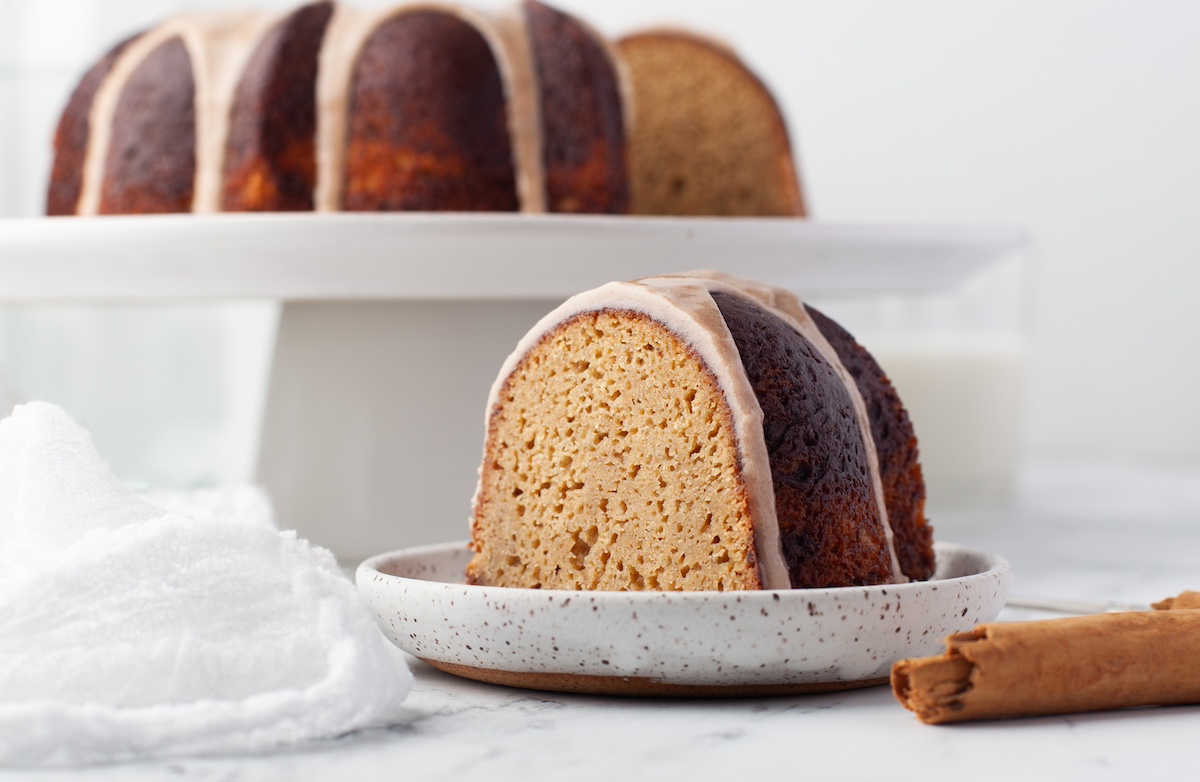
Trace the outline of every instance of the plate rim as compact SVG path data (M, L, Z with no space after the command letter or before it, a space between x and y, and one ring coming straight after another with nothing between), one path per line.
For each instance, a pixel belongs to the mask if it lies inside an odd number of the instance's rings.
M1011 574L1012 565L1005 557L951 541L934 540L935 556L943 550L953 550L990 560L988 567L975 573L949 578L888 584L857 586L726 591L685 590L681 591L631 591L540 589L475 585L457 582L399 576L381 571L380 564L404 556L414 556L425 553L435 554L468 547L468 541L462 540L412 546L376 554L361 561L355 568L356 584L360 577L377 576L398 581L428 584L432 588L449 588L484 597L488 590L501 590L498 594L515 594L528 597L552 595L563 597L584 594L591 598L616 602L634 600L650 601L662 599L664 595L677 600L710 600L716 597L734 594L744 598L755 599L756 594L768 600L786 599L817 595L842 596L865 591L869 593L876 591L886 594L886 590L901 590L901 594L944 583L959 583L967 579Z

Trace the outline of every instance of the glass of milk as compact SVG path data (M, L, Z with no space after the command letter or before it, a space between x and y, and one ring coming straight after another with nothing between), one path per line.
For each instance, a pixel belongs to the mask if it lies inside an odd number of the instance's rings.
M1028 259L1023 253L1014 253L992 263L955 289L851 296L810 297L814 305L840 322L873 354L891 380L909 412L917 435L930 509L954 510L1004 507L1011 499L1025 443L1025 404L1030 315Z

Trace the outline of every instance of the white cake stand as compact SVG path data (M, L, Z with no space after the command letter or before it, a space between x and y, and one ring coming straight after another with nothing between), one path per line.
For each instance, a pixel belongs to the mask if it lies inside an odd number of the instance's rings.
M1023 248L1025 235L1009 229L835 225L792 219L698 219L438 214L231 215L13 219L0 221L0 303L191 302L271 298L282 305L259 446L257 478L273 496L280 522L352 562L385 550L465 537L482 439L484 404L496 371L519 337L543 314L570 295L608 281L710 268L786 287L804 296L952 290L993 262Z

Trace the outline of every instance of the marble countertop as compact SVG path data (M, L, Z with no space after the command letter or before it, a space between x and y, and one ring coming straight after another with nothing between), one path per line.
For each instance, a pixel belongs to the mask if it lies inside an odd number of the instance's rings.
M457 679L412 660L416 684L390 725L295 749L251 757L185 758L100 767L32 772L0 771L0 779L242 780L407 779L620 779L689 780L770 773L821 780L931 777L952 774L991 779L1143 779L1172 775L1193 758L1192 742L1200 730L1200 705L932 727L924 725L897 703L886 686L831 694L728 700L619 699L516 690ZM1015 566L1014 596L1147 603L1200 585L1200 468L1042 465L1026 471L1016 503L1007 510L942 513L934 517L938 537L1004 555ZM1049 617L1043 613L1007 608L1000 620Z

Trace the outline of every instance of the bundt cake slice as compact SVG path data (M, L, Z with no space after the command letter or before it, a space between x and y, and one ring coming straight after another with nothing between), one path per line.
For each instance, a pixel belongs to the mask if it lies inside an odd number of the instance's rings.
M638 214L758 216L803 216L805 212L783 116L769 90L726 45L680 31L653 31L624 37L617 45L629 69L636 118L630 140L631 211Z
M680 277L616 283L576 296L544 318L523 338L502 369L490 394L484 450L471 528L472 559L467 574L470 583L538 588L633 590L748 589L866 585L929 577L923 569L904 570L895 551L911 548L932 561L931 541L902 528L893 537L866 401L815 319L801 307L793 313L771 306L772 290L725 279Z

